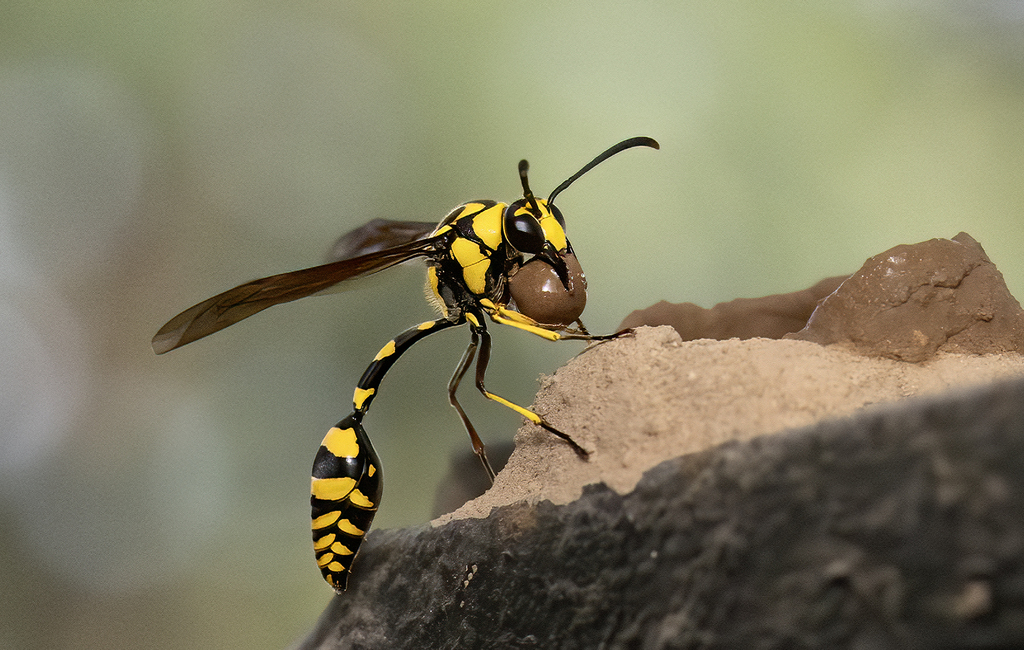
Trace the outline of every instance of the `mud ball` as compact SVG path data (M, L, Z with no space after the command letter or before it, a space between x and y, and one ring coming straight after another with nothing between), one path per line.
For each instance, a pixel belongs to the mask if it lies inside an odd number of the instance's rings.
M575 255L570 253L563 256L568 274L570 289L566 290L553 267L543 260L535 259L528 262L510 276L509 283L510 293L519 311L540 323L551 325L570 325L580 317L586 305L587 287L585 275Z

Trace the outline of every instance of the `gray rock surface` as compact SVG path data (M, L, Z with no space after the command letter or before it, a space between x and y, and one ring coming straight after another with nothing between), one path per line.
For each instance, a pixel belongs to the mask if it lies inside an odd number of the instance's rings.
M303 648L1024 648L1024 380L1015 379L975 389L881 405L855 415L777 434L729 443L661 463L645 473L633 491L622 495L601 484L586 487L581 498L566 504L511 505L497 508L486 518L455 520L441 526L371 532L347 594L333 598Z

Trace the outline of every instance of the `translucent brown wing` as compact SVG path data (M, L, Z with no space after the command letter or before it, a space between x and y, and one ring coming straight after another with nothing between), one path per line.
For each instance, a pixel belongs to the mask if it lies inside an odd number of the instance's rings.
M327 261L333 262L379 252L397 246L425 238L439 225L435 222L406 221L382 219L374 219L360 227L352 230L343 235L336 241L327 257Z
M438 238L429 238L410 242L378 252L297 271L280 274L248 282L197 304L174 317L159 330L152 340L152 347L157 354L162 354L220 330L274 305L292 301L324 291L341 282L371 274L416 257L431 255L437 251Z

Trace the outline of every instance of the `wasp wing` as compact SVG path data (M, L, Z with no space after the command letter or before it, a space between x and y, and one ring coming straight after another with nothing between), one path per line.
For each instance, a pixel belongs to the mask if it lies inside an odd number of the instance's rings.
M379 252L391 248L424 238L432 233L437 227L437 222L406 221L377 218L344 234L336 241L327 257L327 261L333 262Z
M157 354L162 354L220 330L274 305L292 301L324 291L341 282L371 274L416 257L431 255L437 251L437 237L414 241L378 252L297 271L280 274L248 282L197 304L174 317L159 330L152 340L152 347Z

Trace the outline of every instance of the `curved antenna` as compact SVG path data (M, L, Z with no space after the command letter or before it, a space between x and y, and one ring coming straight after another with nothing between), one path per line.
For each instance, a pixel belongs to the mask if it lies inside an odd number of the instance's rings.
M616 144L599 155L575 174L558 186L549 196L547 200L549 204L553 203L556 196L584 174L608 158L627 149L638 146L646 146L655 149L660 149L658 142L651 138L642 136L628 139ZM522 168L523 161L520 166L521 170L521 175L523 175ZM523 178L525 184L525 175Z
M527 160L524 159L519 162L518 169L524 193L524 198L526 198L530 205L532 210L535 214L540 215L540 212L534 196L528 184L528 174L529 164Z

